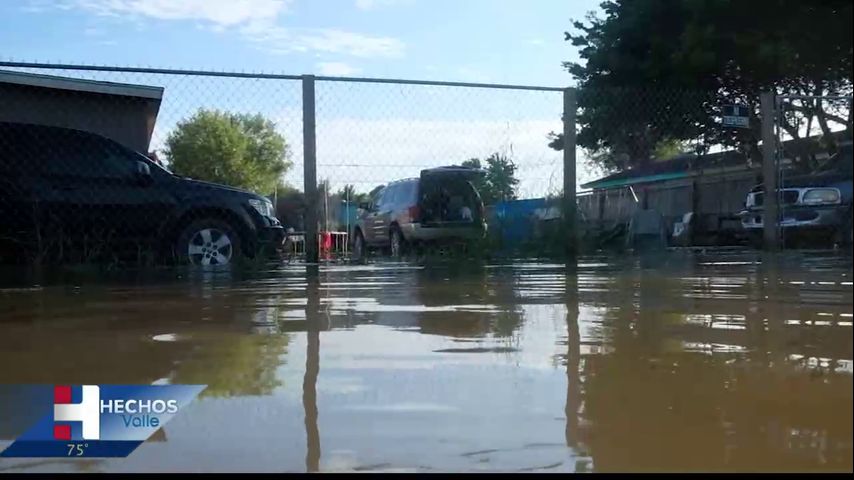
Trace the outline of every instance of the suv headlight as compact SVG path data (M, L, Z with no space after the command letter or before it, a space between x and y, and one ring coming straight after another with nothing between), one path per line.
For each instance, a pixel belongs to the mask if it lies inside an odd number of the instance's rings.
M275 217L274 209L272 204L269 200L253 199L249 199L249 204L260 214L265 217Z
M755 206L755 193L749 193L747 196L745 203L745 207L748 208Z
M822 188L820 189L811 189L806 191L803 196L802 203L810 205L825 204L835 204L840 202L840 193L837 189L831 188Z

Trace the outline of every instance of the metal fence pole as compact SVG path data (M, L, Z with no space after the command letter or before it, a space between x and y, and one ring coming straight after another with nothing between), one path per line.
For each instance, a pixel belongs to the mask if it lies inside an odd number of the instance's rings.
M307 329L306 333L307 339L305 372L303 382L303 394L304 420L306 435L306 455L305 460L307 472L318 472L321 455L321 447L318 424L317 387L317 382L319 371L319 354L320 348L319 333L323 329L319 290L320 286L319 270L317 265L307 265L305 269L306 283L306 306L305 313Z
M315 263L319 262L318 233L318 202L316 156L315 78L313 75L302 75L303 137L304 189L306 202L305 219L305 244L306 262Z
M760 107L763 163L763 206L764 210L763 227L763 245L766 250L775 250L779 249L778 208L778 201L777 182L778 174L776 162L776 139L774 133L775 112L774 103L774 94L770 92L763 92L760 96Z
M565 238L567 253L574 256L577 250L577 210L576 187L576 112L577 106L576 89L567 87L564 91L563 100L563 137L564 141L563 150L563 207L566 237Z

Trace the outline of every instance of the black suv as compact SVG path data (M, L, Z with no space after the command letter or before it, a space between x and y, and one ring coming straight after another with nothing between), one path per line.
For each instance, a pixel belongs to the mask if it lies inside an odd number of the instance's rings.
M174 175L147 157L99 135L83 131L47 126L0 122L0 257L20 257L21 252L61 261L71 258L93 259L107 254L112 258L151 253L156 258L175 259L183 263L206 265L228 264L239 256L253 257L267 246L280 246L285 235L268 198L242 190Z

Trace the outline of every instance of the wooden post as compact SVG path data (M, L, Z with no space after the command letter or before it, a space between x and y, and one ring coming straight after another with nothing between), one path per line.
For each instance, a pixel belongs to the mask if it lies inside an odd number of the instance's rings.
M319 262L318 227L318 201L316 159L316 129L315 106L315 77L311 75L303 75L302 80L303 106L303 145L304 167L304 189L306 202L305 219L305 244L306 262L315 263Z
M576 117L577 103L576 90L572 88L564 89L563 102L563 195L564 230L566 234L566 251L571 256L575 256L577 252L577 210L576 187Z
M779 228L778 224L779 216L777 184L778 170L776 163L776 139L774 135L774 123L775 119L774 94L770 92L763 92L760 96L760 106L763 162L763 206L764 210L763 221L763 247L771 251L779 249Z

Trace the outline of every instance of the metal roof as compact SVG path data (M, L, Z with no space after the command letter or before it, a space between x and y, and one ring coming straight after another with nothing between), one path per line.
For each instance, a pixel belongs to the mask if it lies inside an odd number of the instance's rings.
M46 88L112 95L143 98L158 100L162 99L164 88L152 86L128 84L64 77L5 70L0 70L0 83L7 83Z
M641 167L621 171L580 185L585 189L607 189L643 183L648 183L692 177L703 171L711 170L719 172L724 171L732 171L740 168L749 169L746 157L737 151L728 150L719 152L707 154L700 157L692 153L685 153L677 155L667 160L651 163ZM838 144L841 148L852 143L844 137L846 131L838 131L831 134L837 138ZM791 140L785 140L782 145L784 154ZM817 154L816 159L827 158L827 154ZM783 158L783 164L787 165L788 158ZM810 137L816 141L819 137Z

